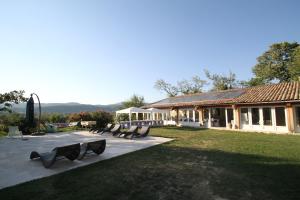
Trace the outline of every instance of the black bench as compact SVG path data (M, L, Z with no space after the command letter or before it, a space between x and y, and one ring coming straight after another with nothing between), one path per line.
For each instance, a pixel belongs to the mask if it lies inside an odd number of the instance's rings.
M136 125L132 126L131 126L129 130L121 132L120 131L119 137L122 137L127 138L127 136L131 135L137 132L138 128L138 126L134 126Z
M86 154L90 153L94 153L98 155L102 154L104 151L106 147L106 140L99 140L97 141L96 141L84 143L81 145L81 149L80 154L77 159L79 160L83 159Z
M143 137L147 137L149 133L150 129L150 126L141 126L143 127L139 130L141 131L134 132L131 137L131 139L135 137L138 138Z
M37 151L32 151L30 155L30 159L40 159L42 162L45 168L49 168L50 167L54 164L56 160L64 158L64 157L72 161L79 157L80 151L80 143L76 143L78 144L75 144L59 147L54 148L51 152L41 153L35 152Z
M107 124L105 128L101 129L99 129L98 128L97 133L103 134L105 132L109 132L113 127L113 125L111 124Z

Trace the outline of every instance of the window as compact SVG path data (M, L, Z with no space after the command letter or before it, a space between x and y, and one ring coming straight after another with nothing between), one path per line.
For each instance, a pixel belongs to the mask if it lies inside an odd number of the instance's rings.
M211 122L213 127L226 127L226 123L225 108L212 108L211 113Z
M251 109L252 115L252 124L255 125L259 125L260 123L259 124L260 119L259 112L259 108L253 108Z
M248 109L249 108L241 108L241 123L245 125L248 125L249 124Z
M300 126L300 107L296 106L298 107L295 107L296 111L295 109L296 115L296 125L298 129Z
M187 121L192 122L193 122L193 111L191 110L187 110Z
M195 111L195 122L199 122L199 112L197 111Z
M231 122L233 119L233 109L227 109L227 123L231 123Z
M283 107L277 107L275 108L276 122L276 126L286 126L285 115L285 108Z
M271 108L267 107L268 108L263 108L263 121L264 125L272 125L272 119L271 112Z
M208 121L209 117L209 109L206 108L202 111L204 111L204 121Z

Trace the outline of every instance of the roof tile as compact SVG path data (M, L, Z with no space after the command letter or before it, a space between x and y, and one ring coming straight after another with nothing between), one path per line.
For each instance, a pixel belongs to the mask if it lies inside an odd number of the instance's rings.
M211 105L228 104L251 103L261 103L259 102L267 103L284 101L285 102L299 100L300 103L300 95L299 91L300 87L300 82L289 82L287 83L282 83L267 85L246 88L242 88L223 91L211 92L202 93L186 95L168 98L159 101L148 105L143 107L148 108L152 107L161 108L165 107L188 106L194 106L201 105L199 106Z

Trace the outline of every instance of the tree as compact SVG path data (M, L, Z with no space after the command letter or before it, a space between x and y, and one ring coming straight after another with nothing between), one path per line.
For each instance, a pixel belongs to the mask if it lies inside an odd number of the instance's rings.
M299 81L300 79L300 46L299 46L295 49L294 53L292 63L290 70L291 76L292 76L292 80L296 80Z
M160 79L156 81L154 87L159 90L162 91L164 91L169 97L173 97L177 95L178 95L179 92L177 87L174 86L169 83L168 83L162 79Z
M177 83L178 91L179 91L183 94L187 94L200 93L202 92L202 89L205 84L207 84L207 81L203 80L198 76L194 76L190 81L188 80L184 80L180 81Z
M208 83L204 80L202 80L199 76L195 76L190 79L192 80L182 80L177 82L177 86L175 86L161 79L157 80L154 86L156 89L166 92L169 97L173 97L179 94L188 94L201 93L202 91L203 86Z
M70 115L69 113L68 120L70 122L77 122L81 120L81 115L78 113L71 113Z
M96 127L99 128L104 128L108 123L112 123L114 118L112 114L104 111L98 110L100 111L92 112L91 114L93 122L94 121L96 121Z
M134 94L129 100L123 102L123 106L124 108L135 107L140 107L145 105L144 97L143 96L139 96Z
M236 75L230 71L228 75L212 74L207 70L204 70L205 73L208 79L210 79L212 82L213 86L212 90L214 91L225 90L232 89L238 85L236 78Z
M240 81L239 84L241 87L251 87L260 85L264 85L266 84L265 80L262 80L264 79L254 77L247 81Z
M0 108L0 113L1 111L6 112L11 112L11 108L13 103L16 104L27 101L27 97L26 99L24 96L25 91L21 90L17 91L18 90L16 90L6 93L0 94L0 106L3 106L1 107Z
M300 72L299 67L295 68L293 64L296 49L299 47L299 44L295 42L293 43L283 42L281 43L276 43L270 46L270 48L260 56L257 59L258 63L253 67L253 72L255 76L254 78L250 80L249 85L253 85L268 84L274 82L286 82L298 79Z
M66 123L67 121L67 116L66 114L56 113L43 113L41 118L43 118L40 120L44 123L48 122L53 123Z

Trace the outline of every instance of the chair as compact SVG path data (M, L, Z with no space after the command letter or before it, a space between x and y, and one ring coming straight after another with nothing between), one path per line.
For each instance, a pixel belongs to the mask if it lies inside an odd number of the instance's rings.
M59 147L54 148L51 152L41 153L34 151L31 152L30 157L31 160L39 158L42 162L45 168L49 168L50 167L54 164L56 160L61 159L65 157L70 160L72 161L79 157L80 151L80 143L76 143L78 144L75 144Z
M108 130L108 133L112 133L113 137L114 136L120 133L121 125L120 124L116 124L113 129L112 128L109 132Z
M94 153L98 155L102 154L104 152L106 145L106 140L97 140L99 141L89 142L81 144L81 149L80 154L77 159L80 160L84 158L86 154L90 153Z
M10 138L21 137L23 140L23 135L21 131L20 132L18 126L9 126L8 129L9 127L8 137Z
M121 125L120 124L116 124L110 131L105 131L101 134L106 133L112 133L112 135L116 135L120 133Z
M89 132L95 133L94 132L98 131L98 128L96 126L92 126L94 127L90 128Z
M103 134L105 132L109 132L113 127L113 125L109 123L110 124L107 124L105 128L101 129L99 129L98 128L97 133Z
M127 136L131 135L137 132L138 126L134 125L136 126L131 126L129 130L122 132L120 132L119 137L122 137L127 138Z
M148 133L149 135L150 130L150 126L144 126L139 130L141 131L138 131L132 134L131 139L135 137L138 138L143 137L147 137Z

